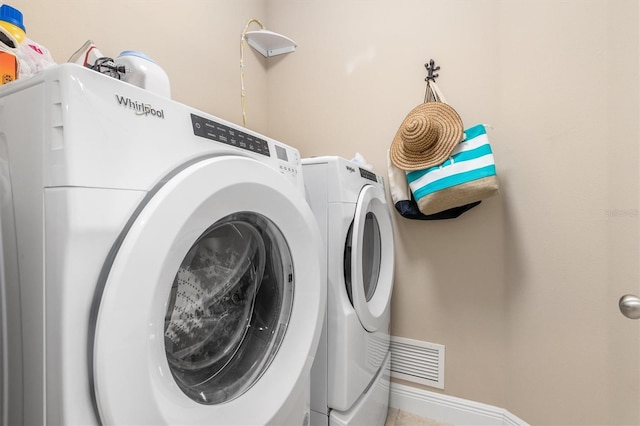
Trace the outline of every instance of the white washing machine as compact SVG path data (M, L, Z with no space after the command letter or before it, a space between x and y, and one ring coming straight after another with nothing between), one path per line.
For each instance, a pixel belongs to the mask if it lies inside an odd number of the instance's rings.
M74 64L66 64L0 88L0 168L2 236L3 394L2 424L121 425L304 425L309 423L310 371L320 334L326 299L324 249L317 223L305 199L300 157L296 149L186 106Z
M390 302L393 284L394 258L393 232L390 213L385 197L383 177L339 157L319 157L302 160L308 200L317 219L325 242L327 257L327 312L320 343L312 371L311 388L311 425L385 425L389 398L389 352Z

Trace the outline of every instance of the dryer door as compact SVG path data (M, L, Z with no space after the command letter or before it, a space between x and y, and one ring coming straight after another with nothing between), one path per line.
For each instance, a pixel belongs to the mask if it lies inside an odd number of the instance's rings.
M353 306L363 327L370 332L381 330L386 331L385 312L390 301L393 283L394 253L393 234L391 220L384 193L381 187L370 185L366 185L361 191L358 198L355 215L348 240L345 255L345 277L348 291L350 290Z
M321 314L324 308L320 235L311 212L300 194L278 172L257 161L240 157L217 157L201 161L175 174L143 203L114 248L102 275L102 296L97 298L93 353L95 402L103 424L260 424L304 421L305 412L290 401L306 394L301 387L317 344Z

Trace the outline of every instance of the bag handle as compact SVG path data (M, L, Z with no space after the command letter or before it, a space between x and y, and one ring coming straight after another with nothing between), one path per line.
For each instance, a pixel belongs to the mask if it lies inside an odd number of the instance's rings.
M435 81L427 80L427 84L426 86L424 102L433 102L431 101L447 103L441 91Z

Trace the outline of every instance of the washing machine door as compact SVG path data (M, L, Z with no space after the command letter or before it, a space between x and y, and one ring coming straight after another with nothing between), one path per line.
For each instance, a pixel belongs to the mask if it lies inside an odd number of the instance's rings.
M320 251L321 239L311 212L301 195L275 170L252 159L240 157L220 157L206 159L177 172L149 196L132 219L115 246L103 271L101 282L102 294L97 298L93 349L93 381L96 408L103 424L202 424L213 425L281 423L294 419L302 424L305 413L291 402L305 394L303 373L308 375L317 339L324 300Z
M354 308L363 327L370 332L381 330L386 331L388 325L385 319L385 312L388 308L391 296L393 283L394 254L393 233L390 215L383 190L380 186L366 185L361 191L357 200L355 216L349 232L345 254L345 279L348 293L350 293Z

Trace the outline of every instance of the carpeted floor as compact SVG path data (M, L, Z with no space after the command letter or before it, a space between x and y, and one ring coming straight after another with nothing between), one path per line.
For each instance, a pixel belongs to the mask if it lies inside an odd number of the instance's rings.
M385 425L386 426L454 426L447 423L444 423L428 418L421 417L409 412L399 410L399 409L390 407Z

